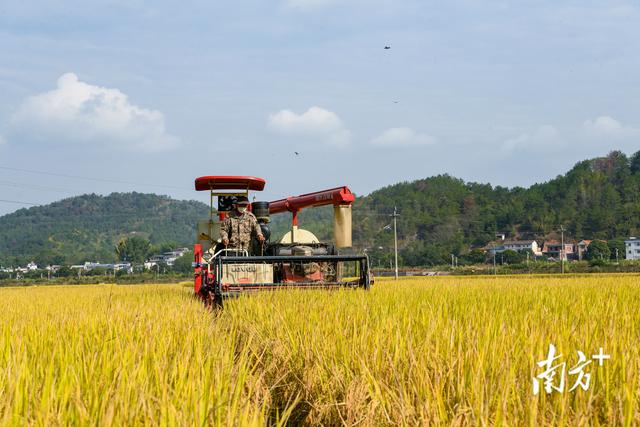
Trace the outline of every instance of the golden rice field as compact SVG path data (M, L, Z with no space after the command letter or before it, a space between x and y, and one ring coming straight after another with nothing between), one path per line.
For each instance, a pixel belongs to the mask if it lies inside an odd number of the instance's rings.
M191 297L190 289L176 285L31 287L0 289L0 425L296 425L637 425L640 421L640 275L595 275L586 277L442 277L378 281L371 291L286 291L262 294L229 302L222 313L210 313ZM564 392L533 394L533 378L544 371L535 363L544 359L552 342L569 368L577 363L579 349L589 358L601 347L612 357L601 367L594 361L583 369L591 374L589 388L568 391L576 376L568 375Z

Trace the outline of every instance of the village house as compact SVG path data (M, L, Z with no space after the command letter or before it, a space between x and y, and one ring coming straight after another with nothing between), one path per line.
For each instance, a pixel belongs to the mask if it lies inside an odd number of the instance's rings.
M631 237L625 241L625 252L627 260L640 260L640 240L635 237Z
M73 265L69 268L86 271L90 271L94 269L101 268L107 270L119 271L124 270L128 273L132 273L133 269L131 263L119 263L115 264L94 262L85 262L84 264L78 265Z
M11 273L15 272L20 273L25 273L32 272L38 270L38 267L36 263L32 261L32 262L28 263L27 266L23 267L7 268L0 267L0 272Z
M578 258L581 261L584 257L588 247L592 240L582 240L576 244L576 250Z
M174 266L175 260L181 257L190 250L187 248L178 248L178 249L160 254L154 255L149 258L144 264L144 269L149 269L157 265L161 264L169 266Z
M487 248L491 254L495 253L499 253L503 252L507 250L511 250L516 252L525 251L531 251L534 255L539 256L542 254L538 245L535 240L524 240L520 241L516 240L508 240Z
M37 265L34 261L27 263L26 267L17 267L11 270L11 271L21 273L25 273L32 272L38 270L38 266ZM7 268L6 272L10 272Z
M574 254L574 244L570 243L564 242L564 249L562 243L555 240L544 241L542 253L547 256L554 259L559 260L561 259L565 261Z

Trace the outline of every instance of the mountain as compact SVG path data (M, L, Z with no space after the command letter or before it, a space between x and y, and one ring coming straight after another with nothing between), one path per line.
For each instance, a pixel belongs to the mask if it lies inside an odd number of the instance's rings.
M482 247L494 239L497 233L505 233L509 239L542 239L556 236L561 226L565 228L565 239L577 241L584 239L621 239L640 234L640 150L630 158L617 150L607 156L579 162L567 173L552 180L526 188L508 188L464 181L445 175L387 186L357 199L353 207L354 242L361 249L366 249L377 264L388 265L393 249L393 233L390 215L396 206L400 215L397 223L400 254L404 265L431 265L451 262L451 253L462 258L474 248ZM331 209L317 209L300 212L300 226L316 233L323 239L329 237L331 232ZM283 228L283 219L279 218L273 220L275 230Z
M197 219L207 218L209 209L207 205L196 201L180 201L156 194L128 193L113 193L107 196L91 194L65 199L48 205L22 209L10 214L0 217L0 265L22 265L33 259L42 264L76 263L91 260L105 262L116 261L115 246L122 237L137 235L147 238L154 244L169 242L187 246L193 243Z
M579 162L566 174L528 188L508 188L464 181L445 175L391 185L357 198L353 208L354 244L358 250L367 250L375 264L388 265L393 253L393 232L390 215L396 206L400 215L397 224L400 256L404 265L432 265L450 262L452 254L464 259L475 248L482 247L494 239L497 233L504 233L511 239L535 239L554 238L563 225L566 240L596 239L617 240L640 234L640 151L629 158L618 150L607 156ZM22 265L33 259L40 263L75 263L86 260L108 261L115 260L114 246L124 237L140 234L158 246L168 241L183 245L192 245L197 220L208 216L208 206L199 202L174 200L164 196L135 193L114 193L108 196L87 195L66 199L49 205L20 210L0 218L0 265ZM323 240L331 239L332 228L332 207L302 210L299 217L301 227L310 230ZM283 214L272 217L273 240L278 238L290 227L290 215Z

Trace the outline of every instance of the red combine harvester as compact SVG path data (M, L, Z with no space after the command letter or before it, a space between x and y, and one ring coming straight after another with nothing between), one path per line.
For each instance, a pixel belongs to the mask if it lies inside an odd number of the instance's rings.
M266 241L263 245L254 240L249 251L225 248L220 239L220 226L238 196L249 197L249 191L263 191L266 182L260 178L244 176L204 176L195 179L195 190L200 191L210 191L211 209L210 219L198 221L197 242L194 246L195 294L199 296L209 305L222 306L224 298L252 291L292 288L305 288L310 289L344 287L369 289L372 282L367 255L340 253L340 249L350 248L352 239L351 206L355 197L347 187L340 187L269 202L253 202L250 209L256 217ZM298 227L298 214L301 210L326 205L334 205L334 243L320 242L314 234ZM277 241L272 241L269 226L270 216L289 211L292 215L291 230ZM213 204L217 196L217 209Z

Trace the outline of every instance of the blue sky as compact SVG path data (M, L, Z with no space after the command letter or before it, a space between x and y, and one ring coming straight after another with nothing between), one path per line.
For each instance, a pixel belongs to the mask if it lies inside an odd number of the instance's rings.
M66 1L0 2L0 199L44 203L87 192L142 191L207 201L206 196L192 191L193 179L202 174L252 174L267 179L266 200L347 184L360 195L386 185L446 173L468 180L510 186L546 181L569 169L575 162L618 149L630 154L640 149L640 5L630 1L591 2L499 1L276 0L269 2L235 0L219 2ZM0 202L0 215L23 206Z

